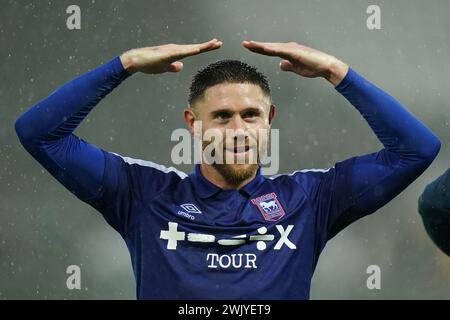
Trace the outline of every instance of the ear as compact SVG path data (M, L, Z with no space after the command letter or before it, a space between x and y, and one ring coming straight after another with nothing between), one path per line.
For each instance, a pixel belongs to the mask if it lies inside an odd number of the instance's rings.
M196 116L192 108L190 107L186 107L188 108L184 109L184 119L189 130L192 135L194 134L194 123L196 119Z
M272 125L273 118L275 117L276 109L275 105L272 104L270 107L269 114L269 125Z

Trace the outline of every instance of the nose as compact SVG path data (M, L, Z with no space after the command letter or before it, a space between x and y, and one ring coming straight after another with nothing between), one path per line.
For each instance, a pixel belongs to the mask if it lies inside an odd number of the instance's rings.
M229 124L226 131L227 131L226 136L227 134L227 140L232 141L236 144L240 145L246 141L248 135L247 132L247 126L246 122L242 119L240 115L233 117Z
M240 115L237 115L233 117L231 122L230 125L230 129L232 129L236 131L241 131L245 132L247 128L246 122L244 121Z

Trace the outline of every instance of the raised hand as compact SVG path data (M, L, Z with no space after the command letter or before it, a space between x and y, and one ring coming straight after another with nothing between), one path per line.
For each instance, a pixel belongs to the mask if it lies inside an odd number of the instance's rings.
M301 45L295 42L282 43L272 42L243 41L242 45L253 52L269 56L277 56L283 59L280 63L280 68L284 71L288 71L293 72L302 76L311 78L318 77L323 77L332 83L336 86L345 76L348 70L348 65L332 56L312 48Z
M207 42L196 44L169 44L158 46L140 48L130 50L121 55L121 60L124 67L129 73L142 72L148 74L158 74L168 72L180 72L183 68L183 64L180 60L184 58L220 48L222 46L222 42L214 39Z

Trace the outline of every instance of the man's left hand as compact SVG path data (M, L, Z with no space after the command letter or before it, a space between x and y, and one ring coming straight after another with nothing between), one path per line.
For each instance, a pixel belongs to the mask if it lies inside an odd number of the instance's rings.
M277 56L283 59L280 63L280 68L284 71L290 71L305 77L313 78L318 77L322 77L326 79L335 86L339 84L348 72L349 66L335 57L312 48L307 47L294 42L282 43L250 41L243 41L242 45L251 51L265 55L272 56Z

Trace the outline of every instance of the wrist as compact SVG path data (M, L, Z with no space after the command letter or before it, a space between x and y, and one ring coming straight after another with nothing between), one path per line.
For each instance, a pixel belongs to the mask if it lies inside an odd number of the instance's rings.
M349 66L345 63L337 59L335 59L335 60L331 62L328 70L327 75L325 78L331 83L332 83L334 87L338 86L338 85L345 77L348 72L349 68Z
M120 55L120 60L124 69L125 70L130 74L137 72L136 67L136 58L133 54L132 50L130 50Z

